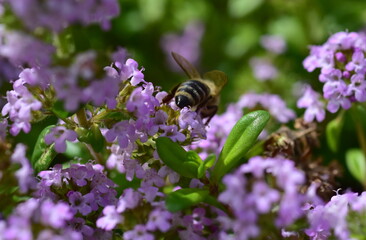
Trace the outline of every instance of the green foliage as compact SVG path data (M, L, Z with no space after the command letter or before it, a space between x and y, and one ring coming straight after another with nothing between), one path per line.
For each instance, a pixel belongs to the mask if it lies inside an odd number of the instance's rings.
M50 165L52 161L57 154L54 149L54 144L48 145L45 143L44 138L55 125L50 125L43 129L43 130L38 137L38 138L35 145L31 159L31 163L35 171L38 172L47 169Z
M245 115L238 121L231 131L227 139L216 164L213 171L213 177L214 181L218 182L220 178L231 170L245 155L255 142L257 138L264 128L268 121L270 117L269 113L265 111L259 110Z
M190 189L180 189L171 193L167 195L166 200L166 206L169 211L174 212L180 211L197 204L204 201L209 194L208 190L197 189L193 188L188 188Z
M356 178L359 182L365 186L366 186L366 159L364 153L359 149L351 149L346 152L346 162L348 170L351 172L352 176Z
M342 130L344 122L343 113L336 118L329 122L326 127L326 137L329 148L334 152L337 152L340 140L341 140L340 137Z
M198 169L203 162L200 158L196 152L192 151L187 152L177 143L166 137L161 137L156 140L156 146L159 156L164 163L173 170L181 175L185 177L192 178L196 178L200 176Z

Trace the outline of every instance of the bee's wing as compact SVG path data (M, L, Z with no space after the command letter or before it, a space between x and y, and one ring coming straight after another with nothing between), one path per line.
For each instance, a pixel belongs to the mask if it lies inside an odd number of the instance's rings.
M204 79L209 81L213 82L215 86L217 89L217 93L220 92L223 87L227 82L228 79L226 74L224 72L216 70L215 70L208 72L204 74Z
M199 73L195 67L185 58L179 54L174 52L171 53L174 59L177 63L187 75L189 78L193 79L197 79L201 78L200 74Z

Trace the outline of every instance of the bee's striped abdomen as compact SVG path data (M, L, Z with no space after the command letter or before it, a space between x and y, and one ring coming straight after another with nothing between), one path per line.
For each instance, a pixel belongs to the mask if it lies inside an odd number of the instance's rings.
M200 81L196 80L189 80L187 81L182 83L178 88L175 95L175 101L178 107L182 108L187 106L191 106L192 107L198 105L208 98L210 94L210 90L209 89L205 84Z

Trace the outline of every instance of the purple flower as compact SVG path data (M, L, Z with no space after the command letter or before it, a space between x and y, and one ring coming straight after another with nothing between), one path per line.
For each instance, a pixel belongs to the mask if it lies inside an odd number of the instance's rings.
M206 217L206 210L203 208L195 208L192 213L191 215L187 215L183 217L183 220L187 226L191 227L193 231L200 232L204 229L204 227L212 224L213 223L212 219Z
M124 212L127 209L132 209L139 205L140 203L141 198L141 194L131 188L127 188L129 189L125 189L123 193L119 199L117 208L117 212L122 213L120 212Z
M163 136L168 137L173 141L176 142L183 142L186 138L186 137L183 133L179 132L178 131L178 127L175 125L166 125L168 126L163 126L161 127L164 132L159 136Z
M360 49L355 49L353 54L352 57L352 61L348 62L346 66L345 67L346 70L351 72L352 71L359 74L365 74L366 72L366 60L363 51Z
M233 219L227 216L223 216L218 219L222 227L220 235L225 236L229 233L236 239L247 239L251 237L258 237L259 231L257 224L259 216L263 214L272 214L273 208L278 205L276 223L277 227L281 228L289 225L305 214L301 208L306 202L306 200L313 201L302 194L298 193L298 189L305 181L305 175L296 168L293 161L280 158L272 158L252 157L247 164L244 164L232 174L224 176L223 181L227 188L219 196L218 200L230 206L233 212L234 217ZM276 187L270 186L263 181L268 173L273 176ZM249 181L245 180L248 175L254 176Z
M253 186L252 195L249 197L253 198L253 200L255 203L256 208L259 213L266 213L270 211L272 204L278 201L280 197L280 193L276 190L275 189L271 189L265 182L256 182Z
M55 143L55 150L60 153L65 152L66 150L66 141L75 141L77 138L77 133L72 130L65 129L67 128L63 126L58 126L53 128L52 128L49 133L45 136L44 140L46 144L50 144Z
M283 37L278 35L265 35L261 37L260 42L263 47L267 50L276 54L282 54L286 49L286 43Z
M117 210L115 206L111 205L104 207L103 212L104 216L98 219L96 223L98 227L108 231L112 230L117 224L122 222L123 220L123 218Z
M21 144L18 144L15 149L14 152L11 157L11 161L14 163L18 163L21 167L15 172L15 175L18 180L18 184L20 188L20 192L25 193L29 190L35 188L36 184L36 180L33 175L33 170L28 159L26 157L26 149L25 145Z
M51 201L49 200L45 200L42 205L41 208L41 214L42 222L45 224L57 229L65 226L67 221L72 219L73 215L70 208L68 204L61 202L55 204Z
M264 81L271 80L275 79L278 75L278 71L276 67L268 60L261 58L253 58L250 60L250 64L253 70L255 78L259 80L260 81Z
M67 195L68 199L75 214L77 213L77 211L81 213L81 214L85 216L92 212L92 207L90 206L93 200L94 196L94 194L91 194L89 193L83 196L80 192L72 191L71 191L67 193Z
M185 57L188 61L194 65L197 65L200 57L200 42L202 38L204 31L204 25L200 22L192 22L185 26L184 32L180 35L172 33L165 34L161 40L161 46L167 57L169 65L173 71L177 71L181 70L176 63L172 60L171 53L173 51L178 53Z
M148 233L146 227L140 224L139 225L135 225L134 229L124 232L123 237L123 239L128 240L154 240L154 236L152 234Z
M278 121L282 123L286 123L296 117L295 112L287 107L285 102L278 95L265 93L261 94L252 93L248 93L241 96L237 104L238 108L254 108L257 104L268 110Z
M67 226L67 221L71 220L73 216L68 205L64 203L54 203L49 200L43 200L31 198L26 201L18 205L10 215L9 217L0 223L0 230L1 236L5 239L51 239L63 239L80 240L82 239L81 234L73 230ZM5 226L7 227L1 231L1 225ZM37 233L33 230L37 228Z
M20 32L6 30L4 26L0 24L0 46L1 44L0 52L0 56L8 59L13 65L17 66L28 65L32 67L41 66L48 66L51 62L51 58L55 50L53 46L49 45L38 40L30 36Z
M68 169L69 175L70 178L74 181L77 186L81 187L85 186L88 182L94 183L94 179L93 178L96 174L96 172L93 168L91 164L87 164L89 165L73 165Z
M310 54L304 61L304 67L309 71L313 71L317 68L321 68L321 73L318 80L324 83L323 90L323 97L328 100L327 109L329 112L336 113L341 107L344 109L349 109L354 101L362 102L366 101L365 85L366 63L365 53L366 49L366 43L365 45L366 36L364 33L346 32L340 32L331 36L326 43L320 46L312 46Z
M13 85L14 90L8 91L7 94L7 99L8 103L3 107L1 114L4 116L9 115L10 120L14 121L10 129L10 133L15 136L22 130L27 133L31 130L30 122L32 119L32 111L36 111L41 109L42 105L39 101L34 98L33 96L23 84L21 79L15 81Z
M149 219L147 223L146 224L146 229L153 231L157 229L158 229L162 232L166 232L170 229L171 225L171 222L172 214L169 212L168 211L157 208L150 212Z
M49 85L51 79L50 72L43 68L37 67L33 67L35 68L27 68L22 71L19 75L19 78L23 84L26 83L32 86L37 86L37 85L42 87L42 89L46 89Z
M298 108L306 108L306 110L304 116L304 120L307 122L311 122L315 119L319 122L323 121L325 117L324 103L319 100L320 96L320 94L316 92L308 85L306 87L305 85L305 90L303 96L298 100L297 105Z
M149 116L155 112L155 108L159 105L159 101L152 95L154 92L154 87L151 83L147 83L144 87L139 87L135 88L126 104L126 107L129 112L134 112L137 117L142 117Z
M320 237L327 237L331 235L331 230L333 230L335 236L339 239L350 239L347 223L347 215L349 210L348 205L350 201L350 195L352 196L354 194L345 194L332 197L331 201L324 206L320 205L309 211L308 216L308 220L311 226L306 230L306 234L312 238L310 239L323 239Z
M73 23L82 23L84 26L92 23L99 23L103 29L109 29L109 20L119 14L119 8L118 1L113 0L95 1L96 0L88 1L82 1L82 2L71 0L67 0L60 2L56 0L50 0L46 2L38 0L25 1L23 0L16 0L12 1L9 1L13 11L24 23L29 29L33 30L36 28L43 27L57 32L62 30L69 25Z
M346 95L350 95L354 96L357 101L362 102L366 101L366 84L365 75L361 74L353 74L351 78L351 83L348 87Z

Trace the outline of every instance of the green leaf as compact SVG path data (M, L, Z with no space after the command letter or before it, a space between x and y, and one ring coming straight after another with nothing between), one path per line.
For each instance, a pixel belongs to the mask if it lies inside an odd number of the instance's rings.
M221 177L231 170L239 161L252 146L261 132L264 128L268 121L270 117L269 113L262 110L258 110L245 115L238 121L231 131L227 139L221 152L218 160L214 168L213 173L213 180L217 182L219 181Z
M167 209L172 212L177 212L197 204L204 201L209 194L208 190L197 189L193 188L189 188L187 189L181 189L171 193L167 195L165 202L166 204Z
M205 160L203 164L206 168L210 168L211 167L214 165L216 159L216 155L214 154L210 154Z
M78 142L72 142L66 141L66 150L63 154L67 157L71 159L76 158L81 158L82 162L87 161L93 158L90 154L89 150L87 148L84 143Z
M198 167L204 162L199 158L198 154L193 151L186 152L179 144L166 137L159 137L156 141L156 146L159 156L164 163L173 170L183 176L190 178L198 178Z
M78 135L78 139L82 142L84 142L91 145L96 152L101 152L104 148L106 143L105 142L105 138L103 137L97 124L93 124L90 128L91 129L88 129L80 127L76 129L76 131Z
M338 148L339 144L340 136L343 126L344 121L343 114L340 115L340 116L334 119L327 124L326 129L326 135L327 143L330 149L334 152L336 152Z
M226 210L223 204L218 201L217 198L210 195L207 195L205 199L204 198L204 202L215 207L224 211L226 211Z
M55 127L55 125L50 125L43 129L38 138L32 154L31 161L31 163L35 171L38 172L43 170L48 169L52 161L57 154L54 149L54 144L48 145L44 142L44 138L46 134L48 134L51 128Z
M263 2L263 0L229 0L228 2L228 6L229 14L233 17L240 18L245 16L257 9Z
M348 169L354 178L355 177L361 184L366 185L366 160L365 156L361 150L359 149L351 149L346 152L346 164Z
M216 159L216 155L214 154L210 154L205 160L203 163L203 164L200 165L198 169L198 178L202 178L204 175L207 169L212 167L214 164Z

